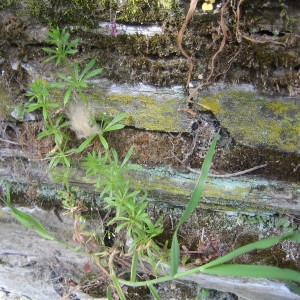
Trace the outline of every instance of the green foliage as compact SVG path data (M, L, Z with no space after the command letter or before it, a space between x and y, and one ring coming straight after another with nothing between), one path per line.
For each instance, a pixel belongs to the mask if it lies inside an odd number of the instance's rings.
M122 163L119 163L119 159L117 153L113 148L111 152L106 152L104 156L100 151L97 155L95 152L89 153L86 160L82 165L88 168L86 169L87 176L97 176L96 188L100 188L104 186L100 196L102 197L106 194L112 195L113 191L117 191L122 190L127 183L125 173L131 170L136 170L140 168L140 166L132 164L127 164L128 161L132 153L134 148L132 146L128 152Z
M77 90L80 94L82 88L87 88L88 86L87 80L101 73L103 69L96 69L88 73L88 72L94 65L96 61L95 58L88 63L80 75L79 69L79 65L78 63L74 63L73 65L73 69L71 73L71 77L67 77L66 75L62 73L58 73L57 76L63 81L52 84L52 87L66 87L68 88L65 95L64 100L64 105L66 105L69 101L71 95L73 91Z
M126 235L127 241L132 240L129 252L139 246L145 246L154 237L160 234L162 230L159 219L154 225L145 211L149 203L146 201L147 195L138 190L132 190L131 185L126 178L126 172L133 170L138 170L140 166L128 163L134 149L132 146L121 163L117 153L114 149L104 155L100 153L89 153L86 161L83 165L87 168L86 172L88 177L97 177L95 187L102 190L100 197L104 197L107 204L105 208L115 208L116 212L116 216L109 221L107 225L118 224L115 230L116 233L126 228Z
M56 65L60 64L62 60L66 59L67 55L77 53L76 47L79 41L78 39L72 40L74 41L69 42L70 35L66 30L66 28L65 28L61 30L57 27L56 29L52 29L48 34L50 38L50 39L46 40L49 44L53 44L56 48L47 48L49 47L42 48L43 50L52 54L54 54L45 60L45 62L48 62L52 60L56 60Z
M49 34L50 38L47 42L55 48L46 47L42 49L51 54L44 62L55 61L56 66L64 64L69 74L59 72L57 76L60 81L51 84L42 79L38 80L31 85L31 91L27 94L30 98L26 108L29 113L38 110L42 111L44 122L46 128L38 135L38 139L49 137L53 138L55 145L52 151L47 154L47 158L50 159L49 167L53 176L53 181L61 183L67 190L60 190L62 202L66 210L75 215L80 215L81 204L77 202L73 192L74 188L69 185L69 177L71 170L72 154L83 152L97 136L104 147L105 151L97 153L87 153L86 161L82 164L86 169L87 176L96 177L96 188L102 190L100 194L106 200L106 208L113 208L117 215L106 224L108 226L116 224L115 234L124 230L126 239L129 244L128 253L132 254L135 259L132 268L132 278L135 278L139 256L143 256L145 251L148 255L159 251L159 247L153 242L153 238L160 234L163 230L160 224L161 219L153 223L146 211L148 204L146 200L147 195L141 191L132 189L131 185L126 178L126 173L141 168L137 165L130 164L129 160L135 148L131 147L124 159L120 161L117 152L109 147L108 143L104 136L107 132L121 129L125 126L119 123L128 115L123 113L110 120L105 114L100 116L99 132L90 136L76 148L69 148L69 143L71 139L66 130L72 121L65 121L64 115L52 111L58 109L61 105L50 101L52 88L65 88L66 90L63 102L65 106L72 98L72 94L76 93L76 102L80 98L87 107L87 101L83 93L83 89L88 87L88 80L100 73L103 69L96 69L92 70L96 62L93 58L81 71L78 63L71 64L67 57L77 52L76 47L79 41L77 39L70 42L70 34L64 29L55 28ZM47 232L29 216L20 213L16 215L25 226L30 226L22 219L29 219L37 226L31 227L47 238ZM121 299L125 299L121 288L112 265L110 265L111 280ZM93 232L88 232L89 237L96 236ZM90 120L91 124L96 124L96 120ZM151 285L154 294L156 289Z
M61 113L57 112L60 105L51 101L51 88L67 88L63 101L65 105L74 99L70 96L75 92L79 99L87 106L87 100L83 93L83 89L88 87L88 79L97 75L103 70L99 69L92 70L96 62L93 58L81 71L78 63L70 63L67 57L77 52L76 48L78 40L69 41L70 36L66 29L61 30L57 28L50 31L48 41L54 48L43 48L52 55L45 62L54 61L57 66L63 64L69 73L58 73L57 78L62 80L51 84L40 78L30 86L31 90L28 94L29 100L26 109L28 113L38 110L42 112L45 128L39 135L39 139L52 137L56 146L47 155L54 181L62 184L65 189L60 190L61 200L66 210L74 215L76 221L80 217L83 205L75 196L75 188L70 186L69 179L72 163L72 154L83 152L95 138L99 138L105 151L88 153L86 158L82 165L86 170L86 175L95 179L95 186L100 192L100 197L106 201L106 208L114 210L115 216L105 225L114 228L113 235L118 235L126 245L123 250L125 255L132 258L130 280L118 279L112 257L121 250L117 248L106 250L103 238L97 239L105 250L100 253L93 253L89 250L79 250L57 239L46 230L40 222L30 215L15 208L11 203L9 189L7 193L5 203L11 210L16 218L27 228L34 230L46 239L54 240L68 247L93 256L98 266L106 259L105 266L109 267L109 277L114 287L108 287L108 298L113 299L113 292L116 291L120 299L127 299L120 285L137 286L148 286L155 299L160 299L154 284L182 277L200 272L208 274L215 274L227 276L237 276L273 278L284 280L300 282L300 273L294 270L286 269L271 266L227 264L227 262L241 255L257 249L265 249L285 240L300 242L300 233L289 233L282 236L270 238L246 245L206 264L183 272L179 272L180 254L178 235L179 229L196 209L201 199L219 135L214 138L203 163L202 171L190 200L175 229L170 251L165 251L157 245L153 239L164 231L160 220L153 222L146 211L148 205L146 193L140 190L135 190L132 184L127 178L128 172L138 170L140 166L129 163L134 149L130 148L122 161L116 151L110 148L104 134L110 131L118 130L124 127L120 122L125 118L127 114L121 114L112 120L102 114L98 132L90 136L76 148L70 148L69 143L71 139L66 130L70 124ZM170 267L170 275L144 281L137 281L138 263L146 261L154 268L150 271L154 274L162 261L167 261ZM76 232L82 241L83 235L92 237L97 235L92 232L84 233ZM96 126L96 120L89 120L92 124ZM281 223L277 226L285 226L286 223ZM292 289L296 287L291 284Z
M211 295L211 291L208 289L202 289L200 293L197 295L197 299L202 300L204 300Z
M30 97L28 103L27 103L25 108L27 112L32 112L41 108L44 121L47 125L51 121L50 114L50 110L57 108L60 106L59 104L54 102L50 102L49 88L50 88L49 84L43 79L38 79L34 82L30 86L31 91L26 95Z

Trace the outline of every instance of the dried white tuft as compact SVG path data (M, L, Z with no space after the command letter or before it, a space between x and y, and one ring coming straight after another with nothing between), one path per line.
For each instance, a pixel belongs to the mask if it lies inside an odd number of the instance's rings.
M95 125L91 125L91 120L93 116L87 106L86 107L83 103L75 101L77 102L75 102L71 103L67 111L67 116L69 117L71 125L71 129L75 132L78 139L85 138L86 138L92 135L99 133L99 128Z

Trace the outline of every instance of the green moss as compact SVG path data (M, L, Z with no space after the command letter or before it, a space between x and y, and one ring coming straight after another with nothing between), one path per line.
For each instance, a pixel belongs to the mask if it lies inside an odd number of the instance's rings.
M0 10L6 8L8 8L12 6L18 2L15 0L3 0L2 2L1 0L0 6Z
M12 105L13 105L12 101L8 95L8 94L0 84L0 120L2 120L6 118L10 115L10 113L12 110Z
M61 1L52 0L48 1L44 0L27 0L28 9L31 15L36 18L43 23L48 25L55 26L59 26L63 27L65 25L71 24L88 26L89 27L94 25L92 17L96 10L99 4L97 0L59 0Z

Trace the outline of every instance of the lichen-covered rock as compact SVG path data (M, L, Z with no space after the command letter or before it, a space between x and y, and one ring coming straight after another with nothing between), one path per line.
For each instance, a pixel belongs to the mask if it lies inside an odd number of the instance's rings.
M279 97L269 98L259 95L250 85L235 85L230 87L226 86L218 86L212 87L209 92L203 93L203 96L198 99L200 104L212 111L223 127L227 128L233 138L239 143L245 145L287 151L300 152L300 100L296 98L285 98Z
M184 95L182 87L176 86L169 88L158 88L149 85L139 84L134 86L128 85L116 85L106 80L101 80L89 90L89 100L96 108L97 112L106 113L111 116L116 116L123 112L128 112L128 117L126 121L126 125L149 130L154 130L168 132L185 132L190 130L189 126L191 121L185 113L179 111L180 107L184 107Z

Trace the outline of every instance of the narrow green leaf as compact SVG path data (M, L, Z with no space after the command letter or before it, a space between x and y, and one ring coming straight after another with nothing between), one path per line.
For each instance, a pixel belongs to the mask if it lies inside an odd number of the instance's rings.
M171 266L171 276L173 276L177 273L179 264L180 254L180 250L177 235L177 230L176 230L173 236L171 248L171 262L170 260Z
M41 49L43 50L43 51L51 53L55 53L58 51L51 48L46 47ZM47 59L49 59L48 57Z
M63 157L63 159L65 164L69 169L71 166L70 158L66 156Z
M8 206L13 213L17 220L28 229L35 230L38 234L47 239L51 240L55 240L55 237L49 233L47 231L43 226L37 219L30 215L17 209L11 204L10 197L10 193L11 192L7 191L7 201L3 200L6 205Z
M76 39L72 41L71 41L68 46L70 47L68 48L73 48L74 47L78 44L79 40L80 39ZM75 50L76 52L78 51L76 50Z
M85 149L86 149L91 142L96 136L98 134L94 134L96 135L93 135L88 138L83 142L82 142L80 146L78 147L77 152L80 153Z
M113 287L109 286L107 288L107 299L110 300L115 300L114 296L113 298L113 293L112 288Z
M271 247L277 243L286 240L291 240L299 243L300 241L300 232L296 232L294 233L290 233L286 235L273 237L265 239L260 240L246 245L238 248L235 250L219 258L200 267L198 268L203 269L209 268L211 267L222 264L239 256L246 253L253 251L253 250L270 248Z
M121 162L121 167L125 166L125 165L128 161L132 155L132 154L134 150L134 146L131 146L126 155L122 163Z
M109 126L109 125L103 129L103 132L113 131L123 129L124 127L124 125L120 124L114 124L116 125Z
M160 297L157 290L154 286L153 284L149 284L147 285L150 290L150 291L153 296L155 300L160 300Z
M77 81L78 80L79 81L80 80L79 77L79 64L78 63L74 63L73 65L75 77Z
M37 139L41 139L52 134L53 134L53 132L49 130L45 130L43 131L38 135Z
M110 122L109 123L106 127L110 127L115 124L119 122L125 118L128 114L126 113L122 113L116 117Z
M86 80L97 75L101 73L103 69L96 69L94 70L83 77L83 80Z
M53 102L48 102L47 105L47 107L56 108L60 107L60 104Z
M72 83L72 79L66 76L65 74L61 73L57 73L57 76L61 79L67 82Z
M93 67L96 61L95 59L92 59L85 67L81 74L80 79L83 79L85 74Z
M136 280L137 271L138 261L138 252L135 251L133 255L131 267L131 272L130 281L135 282Z
M196 208L201 199L202 193L203 193L207 177L208 177L209 170L213 157L217 141L219 137L219 133L217 133L214 138L210 147L205 157L202 167L201 173L195 188L186 208L178 223L177 228L178 230L182 224L188 219L191 214Z
M113 284L117 292L117 293L121 300L126 300L126 298L123 291L117 278L114 274L110 276L112 277L111 278L113 282Z
M204 270L203 273L210 274L214 274L224 276L234 276L245 277L260 278L275 279L288 280L295 281L300 283L300 272L293 270L289 269L285 269L273 266L257 265L231 264L223 264L221 265L215 266Z
M105 149L108 149L109 148L108 144L106 140L102 134L99 134L99 138L101 142Z
M61 157L55 157L51 159L49 165L49 167L50 169L58 165L59 164L61 159L59 158Z
M71 50L67 50L66 53L67 54L74 54L78 52L78 50L72 49Z
M64 98L63 102L65 106L69 101L70 97L73 90L73 87L69 87L66 92Z

